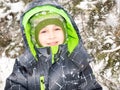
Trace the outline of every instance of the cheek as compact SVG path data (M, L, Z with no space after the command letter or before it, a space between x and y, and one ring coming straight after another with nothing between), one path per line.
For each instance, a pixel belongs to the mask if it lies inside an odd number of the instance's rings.
M45 35L39 35L39 37L38 38L40 43L45 41L46 40Z
M65 37L64 38L64 33L62 32L58 34L59 38L61 41L62 43L64 41Z

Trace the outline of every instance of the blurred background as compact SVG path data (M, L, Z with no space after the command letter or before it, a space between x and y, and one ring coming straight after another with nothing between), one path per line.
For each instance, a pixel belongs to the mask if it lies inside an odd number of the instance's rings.
M92 67L96 77L99 83L103 86L103 90L120 90L120 0L55 0L57 1L71 14L78 26L80 31L81 37L83 40L84 45L89 54L94 58L94 61L90 63ZM0 0L0 90L4 90L5 81L6 79L10 74L12 70L15 60L15 58L22 54L24 51L24 45L20 28L20 16L24 10L26 6L31 0Z

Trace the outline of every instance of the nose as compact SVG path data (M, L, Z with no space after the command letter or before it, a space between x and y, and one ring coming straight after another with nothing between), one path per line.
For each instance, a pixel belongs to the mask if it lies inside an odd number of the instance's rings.
M49 33L49 39L54 39L55 37L55 35L53 31L51 30Z

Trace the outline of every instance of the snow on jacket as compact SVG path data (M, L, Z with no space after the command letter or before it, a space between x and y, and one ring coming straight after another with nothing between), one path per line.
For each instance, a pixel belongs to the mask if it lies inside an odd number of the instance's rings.
M59 5L56 2L48 0L37 0L29 4L28 8L22 16L21 19L21 27L23 36L25 43L26 49L24 53L16 59L16 61L14 65L13 71L9 77L7 78L6 83L5 90L102 90L102 88L97 82L91 68L89 64L91 58L90 57L85 50L83 46L79 31L74 21L68 13ZM45 10L46 10L54 12L59 14L65 18L66 22L67 31L66 31L68 35L67 39L67 43L57 46L49 47L45 47L39 48L35 46L31 39L30 30L29 20L34 14Z

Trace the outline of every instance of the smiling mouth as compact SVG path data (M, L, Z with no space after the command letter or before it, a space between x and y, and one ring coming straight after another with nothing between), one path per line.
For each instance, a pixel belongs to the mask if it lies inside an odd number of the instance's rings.
M54 46L59 44L58 43L57 40L56 42L54 42L46 43L50 46Z

